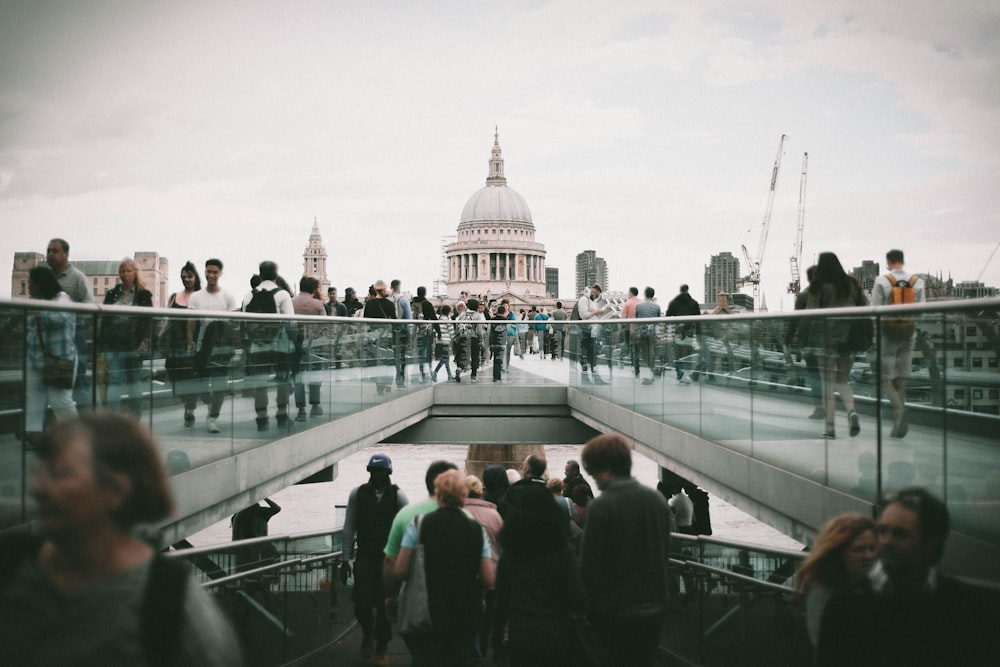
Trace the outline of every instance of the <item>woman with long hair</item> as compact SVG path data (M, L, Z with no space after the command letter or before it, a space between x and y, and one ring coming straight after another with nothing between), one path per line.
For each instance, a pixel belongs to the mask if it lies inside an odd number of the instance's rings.
M845 513L829 520L821 529L807 558L797 573L796 591L799 597L805 601L807 628L814 647L818 644L823 612L832 595L865 591L868 586L867 575L876 559L876 527L873 519L857 513Z
M68 383L68 387L57 387L43 382L43 371L46 356L69 360L76 364L77 350L75 343L76 319L72 312L62 311L38 311L28 314L26 332L27 362L25 372L25 439L30 445L38 438L44 427L46 407L50 406L57 420L74 416L78 413L72 394L72 378ZM28 289L30 298L58 303L72 303L72 299L61 288L52 270L46 264L32 268L29 272Z
M500 534L501 556L498 565L493 617L493 652L501 651L505 627L507 627L509 664L513 667L563 664L571 651L574 628L573 614L585 608L585 597L576 556L570 542L569 518L566 509L555 501L551 492L542 484L531 484L526 486L506 518Z
M123 393L127 395L127 412L137 418L141 416L142 390L140 383L140 371L143 357L149 350L151 320L118 315L106 315L101 318L101 343L107 368L107 406L114 411L120 411ZM125 258L118 265L119 283L105 295L103 305L152 307L152 294L145 286L141 271L133 259Z
M860 433L860 421L856 411L850 376L855 352L849 342L852 323L847 319L815 318L802 328L802 346L816 356L820 372L825 413L825 429L822 436L829 439L835 438L836 394L838 392L847 413L848 428L851 438ZM819 256L813 280L808 290L806 309L837 308L868 305L868 301L857 280L846 273L836 255L830 252L823 252Z
M159 349L165 358L165 365L168 378L172 383L174 395L181 399L184 405L184 426L193 427L195 423L194 411L197 403L198 386L193 373L193 355L189 353L187 346L187 320L175 319L171 318L165 321L158 334ZM187 309L191 295L201 289L201 280L196 267L188 260L181 269L180 274L183 290L170 294L166 307L174 309Z

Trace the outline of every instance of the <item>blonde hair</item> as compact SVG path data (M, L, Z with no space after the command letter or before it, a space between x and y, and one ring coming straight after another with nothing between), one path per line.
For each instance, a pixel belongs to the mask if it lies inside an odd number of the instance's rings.
M555 495L561 495L565 487L563 481L555 477L548 480L546 484L546 488Z
M135 276L134 290L136 291L145 290L146 288L141 270L133 258L123 258L118 265L118 271L120 274L121 269L129 265L133 269Z
M470 494L474 494L479 497L481 497L484 491L482 482L479 477L469 474L465 479L467 488Z
M859 513L845 513L832 518L823 525L813 545L810 553L798 571L796 589L800 596L804 595L815 586L819 585L829 588L834 588L843 584L847 577L844 565L844 554L849 544L860 535L868 531L875 531L876 525L872 519Z
M455 469L444 471L434 479L434 492L439 504L444 507L463 507L468 494L468 488L462 473Z

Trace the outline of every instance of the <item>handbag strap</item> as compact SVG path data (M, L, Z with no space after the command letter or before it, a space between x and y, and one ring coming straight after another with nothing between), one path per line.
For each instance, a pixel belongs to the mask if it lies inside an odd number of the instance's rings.
M36 332L41 348L43 355L47 353L47 347L44 339L41 332L42 326L40 318L38 315L34 316L36 327Z

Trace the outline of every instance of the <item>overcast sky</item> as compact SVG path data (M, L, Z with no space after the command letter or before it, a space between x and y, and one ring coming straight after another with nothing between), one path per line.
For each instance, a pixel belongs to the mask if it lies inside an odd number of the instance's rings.
M897 246L906 250L908 269L972 280L1000 286L1000 253L986 266L1000 239L1000 6L993 0L683 2L457 1L187 2L2 0L0 9L0 257L9 267L15 251L40 251L54 235L71 241L71 259L117 259L147 249L168 257L174 275L185 261L218 256L226 263L223 285L242 295L260 259L273 259L287 279L297 283L310 230L317 218L330 258L329 276L335 285L364 288L376 279L402 278L407 289L432 285L441 268L441 237L454 234L467 197L485 184L494 129L498 125L508 184L527 200L549 266L560 268L562 298L573 296L575 254L592 248L609 262L611 289L652 285L667 299L686 281L701 300L704 265L719 251L756 255L779 137L787 133L763 267L762 287L770 310L791 309L789 257L793 254L803 151L809 153L803 268L821 251L835 251L847 269ZM9 271L2 270L0 293L9 294Z

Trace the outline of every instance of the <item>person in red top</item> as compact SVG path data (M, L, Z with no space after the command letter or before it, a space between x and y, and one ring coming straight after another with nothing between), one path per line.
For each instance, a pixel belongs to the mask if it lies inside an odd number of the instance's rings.
M628 352L633 368L635 376L639 376L639 364L638 351L636 346L637 340L637 336L633 325L623 326L623 344L620 353L620 357L619 368L623 365L626 351ZM634 319L636 316L636 307L640 301L638 297L639 291L637 287L629 287L629 297L623 305L621 309L621 319Z

